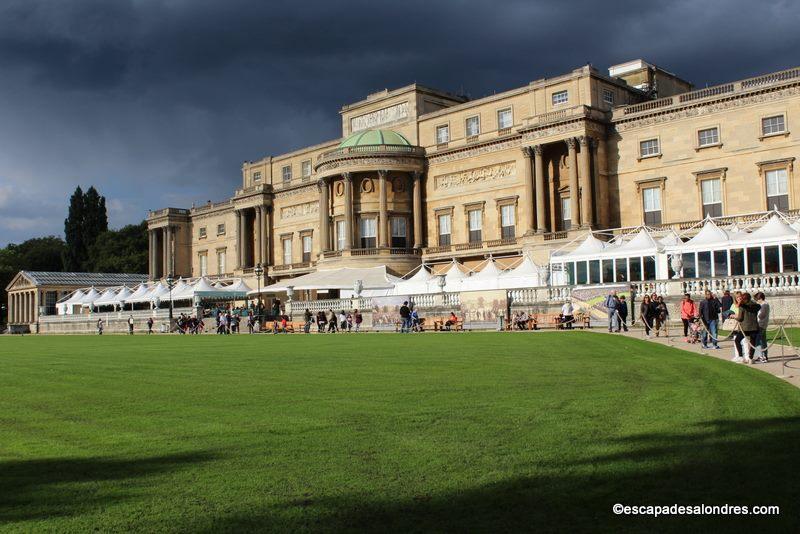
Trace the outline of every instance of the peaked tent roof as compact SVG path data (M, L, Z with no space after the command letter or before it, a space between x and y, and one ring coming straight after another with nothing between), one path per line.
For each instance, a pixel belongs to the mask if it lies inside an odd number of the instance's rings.
M94 306L110 305L114 305L116 302L117 288L108 288L99 298L94 301Z
M798 239L798 231L792 228L789 224L785 223L780 216L773 214L766 223L757 229L750 233L742 232L734 236L732 240L738 243L763 243L767 242L772 243L778 241L792 241Z
M502 274L502 270L498 268L495 261L490 258L485 264L483 268L478 272L473 274L468 280L483 280L496 279Z
M666 235L662 237L658 240L658 244L662 246L667 247L682 244L683 242L675 231L670 229Z
M100 297L100 293L92 286L90 289L84 296L81 300L81 304L87 306L91 305Z
M87 293L81 289L75 291L65 300L60 304L77 304L81 303L83 298Z
M616 253L627 255L637 253L650 252L654 252L658 249L658 245L646 228L641 228L637 234L630 240L622 244L613 251Z
M595 237L591 231L577 248L571 251L558 251L553 253L553 261L562 261L565 259L573 259L593 257L605 251L609 246L603 241Z
M346 267L334 269L322 270L282 281L262 288L262 293L282 292L291 287L297 290L324 289L346 289L353 290L356 280L362 280L362 289L366 290L375 289L392 289L401 279L388 273L385 265L368 268L356 268ZM256 294L258 291L250 291L250 294Z
M406 279L401 279L395 286L393 293L398 295L405 294L425 294L438 289L437 276L432 275L425 265L421 265L413 275Z
M690 250L694 250L718 246L724 246L730 243L730 235L715 224L714 221L708 218L699 232L693 237L685 243L675 245L669 248L673 249Z
M134 291L131 295L128 296L128 302L136 302L139 298L144 296L149 292L150 288L147 284L141 283Z
M127 286L123 286L123 288L119 291L115 297L115 303L120 304L124 304L132 294L131 290Z

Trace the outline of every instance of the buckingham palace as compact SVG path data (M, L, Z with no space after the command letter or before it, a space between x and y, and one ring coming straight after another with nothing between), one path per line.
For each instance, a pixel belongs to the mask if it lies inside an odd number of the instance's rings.
M795 68L699 89L675 74L642 60L635 60L600 71L589 64L555 77L538 79L522 87L475 100L416 84L379 91L340 109L343 136L328 142L243 163L240 186L225 201L150 211L150 279L173 276L251 279L258 264L273 282L324 269L383 266L394 276L404 276L422 263L439 274L456 262L466 272L479 270L489 257L502 269L525 256L538 265L554 265L563 284L655 280L675 277L665 259L610 265L553 260L578 248L589 238L604 243L627 239L644 227L654 243L687 242L710 220L727 235L741 228L750 234L774 213L794 229L800 197L793 169L799 146L791 125L800 120L800 69ZM712 277L797 271L796 246L794 256L782 248L778 265L766 259L779 257L764 249L756 262L754 251L739 274L737 258L695 255L678 276Z

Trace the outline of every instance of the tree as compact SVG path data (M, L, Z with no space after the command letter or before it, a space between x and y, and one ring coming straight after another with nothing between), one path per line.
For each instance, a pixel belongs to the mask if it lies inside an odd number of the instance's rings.
M10 244L4 248L0 249L0 302L7 303L5 288L14 276L21 270L38 271L62 271L62 257L67 249L64 242L60 237L50 236L30 239L20 244Z
M84 208L84 195L82 190L79 185L71 197L67 219L65 221L65 235L66 247L63 259L63 268L67 271L78 271L86 257L87 248L83 236Z
M137 225L129 225L117 230L109 230L99 235L89 250L88 270L95 272L120 273L147 273L148 247L147 225L146 220Z
M91 185L84 195L83 232L83 238L88 250L96 240L99 235L108 230L108 220L104 197L100 196L96 189Z
M65 271L73 271L90 270L89 266L90 262L89 250L99 236L108 230L108 220L105 200L92 185L85 193L78 186L71 197L68 216L65 222L65 229L66 249L63 262Z

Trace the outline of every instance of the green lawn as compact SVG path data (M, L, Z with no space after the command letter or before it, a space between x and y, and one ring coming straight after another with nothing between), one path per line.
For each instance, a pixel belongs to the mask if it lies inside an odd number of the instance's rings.
M468 333L464 334L300 336L0 337L0 531L164 531L329 530L374 531L635 530L682 530L688 527L798 531L800 494L797 447L800 442L800 390L757 370L639 340L582 332L558 332L538 334ZM632 518L614 516L610 507L615 504L778 504L783 512L779 517Z

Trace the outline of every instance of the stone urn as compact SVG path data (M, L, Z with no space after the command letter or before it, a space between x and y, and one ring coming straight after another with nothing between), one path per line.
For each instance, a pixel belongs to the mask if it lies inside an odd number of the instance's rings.
M682 269L683 265L682 254L672 254L671 261L670 265L674 273L673 279L680 279L682 275Z

